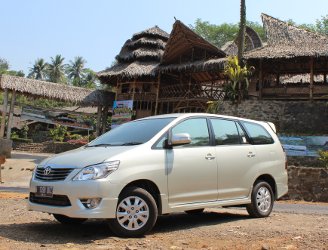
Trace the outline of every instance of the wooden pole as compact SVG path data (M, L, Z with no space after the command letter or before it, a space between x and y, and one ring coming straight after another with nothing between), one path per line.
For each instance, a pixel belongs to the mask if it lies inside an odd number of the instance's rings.
M5 122L7 114L8 98L8 89L5 89L4 91L4 95L2 112L2 116L0 132L0 138L3 138L4 137L5 127Z
M160 78L161 76L159 72L157 85L156 96L155 107L155 111L154 115L157 115L158 103L159 96L160 82Z
M12 93L10 106L8 122L7 127L7 133L6 138L9 139L11 138L11 132L13 121L14 107L15 103L16 91L14 90L13 89Z
M1 173L2 167L1 165L5 163L6 159L5 156L1 156L0 154L0 183L4 183L2 181L2 177Z
M102 133L103 135L106 131L107 125L107 120L108 116L109 106L106 105L103 110L102 115Z
M96 136L99 136L100 134L101 120L102 110L102 106L100 105L98 105L97 110L97 117L96 132Z
M259 73L259 97L260 101L262 99L262 95L263 81L263 66L262 59L260 59L260 63L259 68L260 66Z
M311 102L313 99L313 91L314 75L314 61L313 57L311 57L310 64L310 91L309 96Z

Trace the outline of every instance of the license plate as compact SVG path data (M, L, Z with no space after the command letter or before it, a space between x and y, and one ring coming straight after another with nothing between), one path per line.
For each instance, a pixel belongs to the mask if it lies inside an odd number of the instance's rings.
M52 198L53 196L53 187L51 186L38 186L37 185L36 190L37 188L35 196L42 197L47 197Z

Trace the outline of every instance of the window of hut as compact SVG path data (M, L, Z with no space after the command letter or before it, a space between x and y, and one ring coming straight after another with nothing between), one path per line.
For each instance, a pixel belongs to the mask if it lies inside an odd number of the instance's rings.
M122 84L121 87L121 93L129 93L129 84Z

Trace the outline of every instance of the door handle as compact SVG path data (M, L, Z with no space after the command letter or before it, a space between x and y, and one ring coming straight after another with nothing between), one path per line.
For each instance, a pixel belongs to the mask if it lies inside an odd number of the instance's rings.
M247 155L248 158L254 158L255 156L256 155L252 152L249 152Z
M211 155L213 154L207 154L205 157L206 160L214 160L215 158L215 157Z

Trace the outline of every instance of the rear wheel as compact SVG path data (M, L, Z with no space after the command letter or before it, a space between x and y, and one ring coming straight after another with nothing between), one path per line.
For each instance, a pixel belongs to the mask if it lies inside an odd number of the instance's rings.
M86 218L74 218L63 215L57 214L53 214L54 218L59 222L66 225L76 225L81 224L87 220Z
M109 226L114 233L119 236L124 237L137 237L141 236L150 231L153 227L157 219L158 211L156 203L152 195L144 189L136 187L132 187L125 190L120 197L118 203L116 211L116 218L109 220Z
M202 209L198 209L190 210L185 211L185 213L190 214L198 214L203 213L204 209L203 207Z
M269 216L272 210L274 201L274 197L271 186L266 182L262 181L258 181L260 182L256 182L253 188L251 198L251 204L246 205L246 208L250 216L258 218L265 217Z

